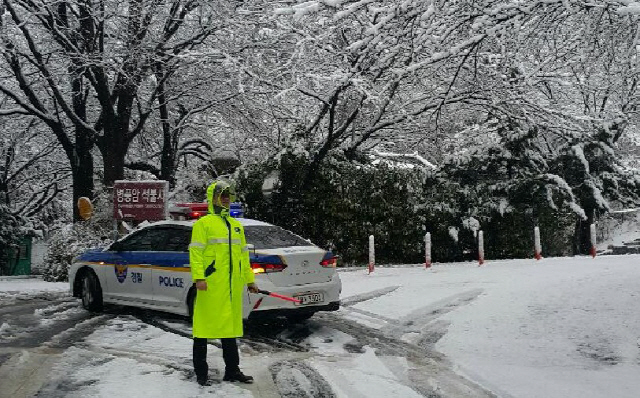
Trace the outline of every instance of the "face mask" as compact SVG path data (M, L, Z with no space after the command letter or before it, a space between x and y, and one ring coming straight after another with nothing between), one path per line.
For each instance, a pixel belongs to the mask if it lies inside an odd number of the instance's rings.
M229 209L230 208L231 198L232 195L230 194L228 189L226 189L220 193L217 197L216 204L220 207L227 209ZM223 198L228 198L228 201L223 200Z
M229 210L231 202L235 201L235 188L233 184L223 180L221 180L216 183L212 196L213 204L215 207L222 208ZM224 205L221 199L223 195L229 195L229 202Z

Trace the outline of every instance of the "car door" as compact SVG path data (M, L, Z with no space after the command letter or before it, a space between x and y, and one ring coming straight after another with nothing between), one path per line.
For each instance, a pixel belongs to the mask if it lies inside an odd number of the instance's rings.
M190 272L188 247L191 240L191 227L182 225L176 225L164 228L166 239L160 250L162 250L162 255L157 257L154 263L152 280L153 294L154 304L163 307L177 307L185 304L187 292L192 285Z
M109 291L114 299L150 304L153 298L152 279L152 270L154 259L157 255L156 251L163 245L166 237L163 231L157 228L146 228L132 234L123 240L115 243L111 246L121 258L121 264L114 264L113 274L106 278Z

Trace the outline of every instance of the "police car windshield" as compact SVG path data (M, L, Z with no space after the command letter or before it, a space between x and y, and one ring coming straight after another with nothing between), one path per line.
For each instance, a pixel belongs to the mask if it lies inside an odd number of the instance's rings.
M247 243L254 245L255 249L266 249L281 248L295 246L311 246L312 244L308 241L288 231L276 226L245 226L245 232Z

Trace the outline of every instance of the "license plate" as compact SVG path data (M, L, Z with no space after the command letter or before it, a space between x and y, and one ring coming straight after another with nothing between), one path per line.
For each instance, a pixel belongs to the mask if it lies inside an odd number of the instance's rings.
M300 301L299 305L303 305L317 303L322 302L324 301L322 293L308 293L306 294L302 294L294 296L296 298Z

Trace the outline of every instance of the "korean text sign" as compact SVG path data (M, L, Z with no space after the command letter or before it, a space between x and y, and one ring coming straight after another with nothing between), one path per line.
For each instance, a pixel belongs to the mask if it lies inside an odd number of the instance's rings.
M168 191L168 181L135 181L119 180L114 182L114 218L117 220L131 220L140 221L147 220L151 221L158 220L163 220L167 218L167 204L166 200Z

